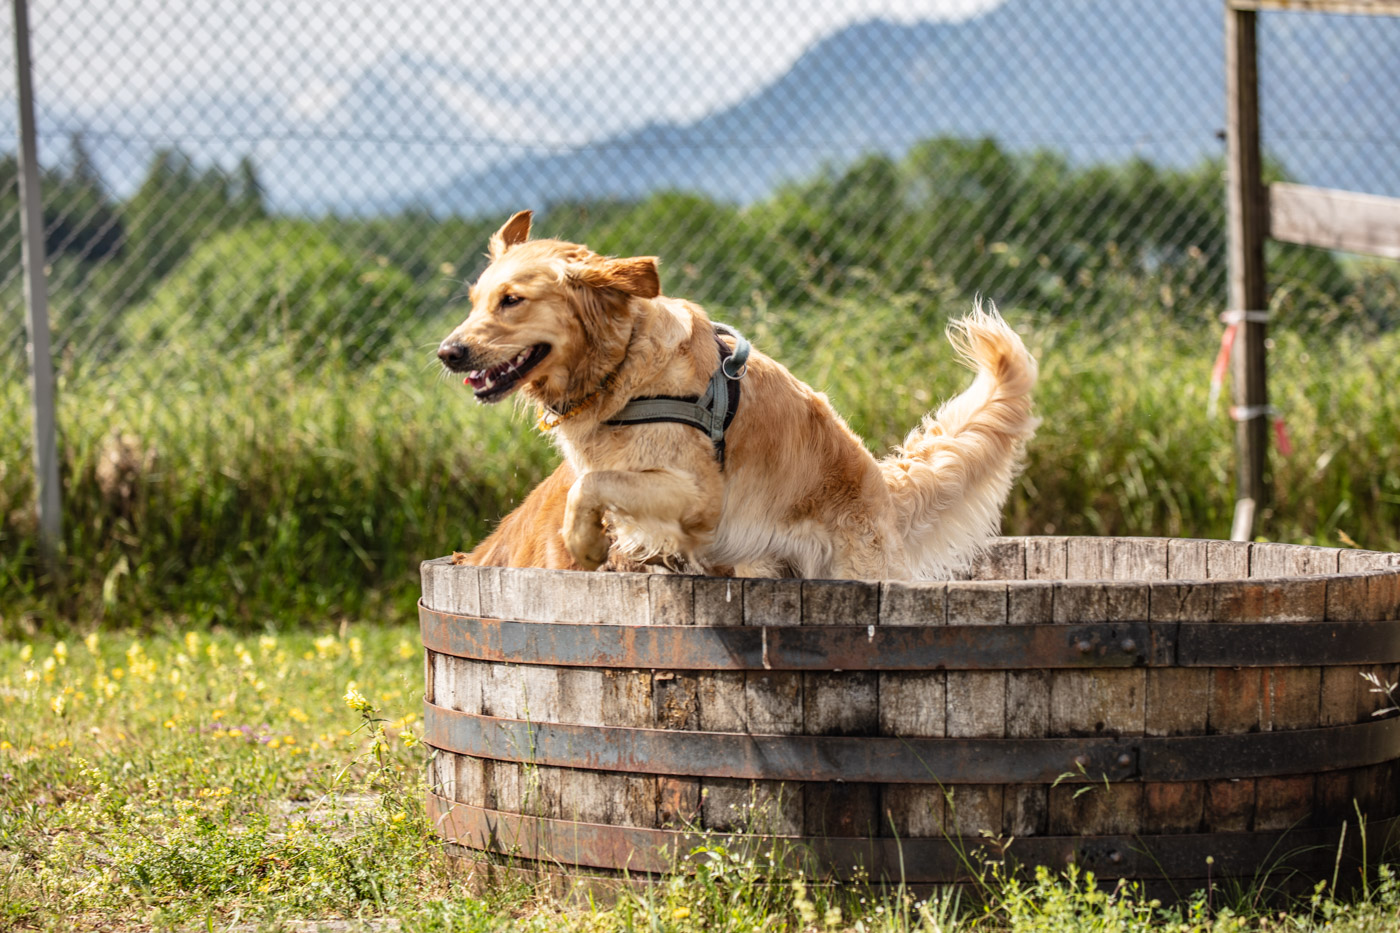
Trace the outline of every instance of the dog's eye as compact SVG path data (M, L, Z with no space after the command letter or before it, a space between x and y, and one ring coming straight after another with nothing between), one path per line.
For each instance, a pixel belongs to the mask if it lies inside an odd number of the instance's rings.
M500 302L500 306L504 308L517 305L523 301L524 299L520 296L512 294L506 294L501 297Z

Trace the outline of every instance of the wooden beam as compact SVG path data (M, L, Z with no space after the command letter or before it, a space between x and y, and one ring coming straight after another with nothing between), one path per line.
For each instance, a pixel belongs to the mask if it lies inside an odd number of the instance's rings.
M1277 183L1268 188L1268 234L1272 239L1305 245L1400 259L1400 199L1352 192L1291 184Z
M1227 118L1229 309L1234 312L1267 311L1264 251L1266 232L1265 194L1261 168L1255 12L1227 9L1225 13ZM1269 428L1265 346L1266 324L1256 316L1240 321L1232 355L1233 413L1236 423L1237 479L1236 508L1231 536L1238 541L1253 538L1257 516L1267 500L1266 475Z
M1254 11L1317 12L1321 13L1375 15L1400 15L1400 0L1226 0L1232 10Z

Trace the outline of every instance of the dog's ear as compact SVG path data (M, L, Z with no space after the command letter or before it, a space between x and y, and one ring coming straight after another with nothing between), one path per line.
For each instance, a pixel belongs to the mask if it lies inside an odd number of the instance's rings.
M492 260L498 259L509 248L527 240L529 236L533 211L525 210L514 214L489 240L489 255Z
M634 257L617 259L599 258L581 265L576 272L577 279L584 284L596 288L612 288L632 296L643 298L654 298L661 294L657 257Z

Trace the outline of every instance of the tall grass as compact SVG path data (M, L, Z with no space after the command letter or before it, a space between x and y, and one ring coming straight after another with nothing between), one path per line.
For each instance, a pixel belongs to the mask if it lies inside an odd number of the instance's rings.
M469 546L551 469L558 457L524 412L475 405L460 384L440 377L424 344L406 340L369 366L351 366L333 353L313 365L278 347L231 356L186 345L152 355L132 352L100 366L66 365L61 375L59 412L66 548L62 580L41 579L34 556L27 388L13 371L0 385L0 629L66 621L126 623L169 614L199 622L257 623L267 618L373 617L411 612L418 561ZM1010 311L1042 367L1036 407L1044 421L1004 517L1006 533L1227 535L1233 488L1232 423L1206 415L1209 370L1219 338L1219 325L1173 323L1159 313L1140 310L1110 321L1048 320ZM1284 412L1296 452L1275 459L1276 499L1262 526L1275 539L1395 548L1400 542L1399 334L1313 333L1305 338L1281 327L1271 357L1274 403ZM714 314L744 329L757 345L824 392L877 453L899 440L921 415L968 382L941 333L948 316L969 306L953 295L926 293L875 299L819 299L801 312L761 307Z

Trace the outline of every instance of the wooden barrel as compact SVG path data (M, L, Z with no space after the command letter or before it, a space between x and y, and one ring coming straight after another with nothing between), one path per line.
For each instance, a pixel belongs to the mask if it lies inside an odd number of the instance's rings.
M458 857L496 853L566 874L626 872L631 879L669 870L704 832L735 835L724 846L774 846L812 872L932 885L965 881L978 851L1026 864L1081 865L1103 879L1157 879L1184 893L1225 878L1255 879L1272 870L1307 880L1332 876L1339 853L1359 852L1356 812L1365 814L1372 860L1400 829L1400 715L1373 716L1386 702L1361 675L1400 680L1400 554L1282 545L1175 539L1030 537L999 539L965 580L942 583L745 579L496 569L425 562L420 620L426 653L425 738L436 751L429 770L429 812L437 831Z

